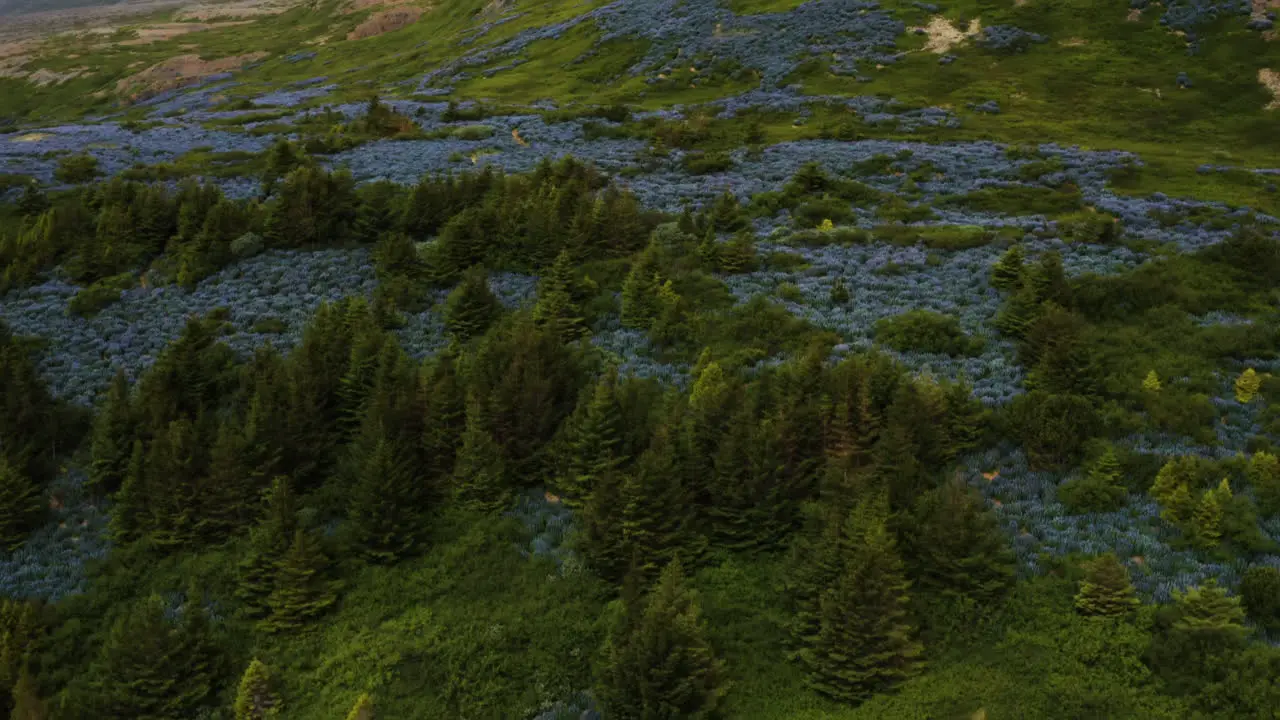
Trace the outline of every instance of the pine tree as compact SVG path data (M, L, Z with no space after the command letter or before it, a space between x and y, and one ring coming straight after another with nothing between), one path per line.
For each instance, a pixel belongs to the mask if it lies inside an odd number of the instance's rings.
M1240 595L1243 606L1252 620L1261 627L1272 630L1280 629L1280 570L1274 567L1258 565L1250 568L1243 574L1240 585Z
M758 265L754 233L749 229L744 228L736 233L731 241L720 250L719 265L721 272L728 274L736 274L754 271Z
M89 475L89 485L99 492L109 494L119 489L127 471L134 438L135 419L132 411L129 384L124 371L120 370L115 375L108 389L104 403L94 419L91 443L92 464Z
M1259 511L1265 516L1280 515L1280 460L1276 456L1266 452L1258 452L1251 457L1247 470L1247 476L1258 502Z
M678 554L691 563L700 559L706 540L696 529L696 508L680 471L681 461L677 456L676 440L670 427L663 425L658 428L649 447L638 458L635 471L626 477L621 490L621 519L626 557L636 556L639 560L638 571L651 578Z
M957 597L972 600L976 606L986 606L1005 593L1013 582L1013 554L996 518L980 495L957 475L940 487L922 496L915 509L913 531L904 535L904 552L916 583L924 590L945 597Z
M1226 590L1218 586L1216 579L1211 578L1205 585L1192 588L1185 592L1174 591L1175 604L1179 615L1171 627L1174 632L1190 637L1197 637L1209 644L1219 643L1234 644L1243 640L1249 632L1244 624L1245 614L1240 597L1227 595Z
M995 327L1005 336L1016 339L1020 339L1026 334L1027 330L1043 311L1041 301L1037 298L1034 290L1028 284L1024 284L1010 296L1002 306L994 321Z
M242 676L234 706L235 720L269 720L279 717L281 711L280 700L272 689L272 681L268 667L258 659L254 658Z
M467 401L466 428L462 437L462 446L458 453L453 474L453 498L461 507L484 512L496 512L506 508L509 503L509 484L502 450L494 440L487 426L480 400L473 396Z
M362 693L348 714L346 720L374 720L375 716L373 702L370 696L366 693Z
M1211 489L1202 494L1199 502L1196 506L1192 520L1193 539L1197 546L1207 549L1216 546L1222 537L1222 520L1225 507L1232 497L1225 477L1219 488Z
M710 645L697 596L684 587L683 570L680 560L674 560L663 569L656 586L647 597L642 614L628 622L627 613L616 623L605 645L603 665L597 694L610 718L642 720L704 719L715 717L729 688L723 665Z
M1062 484L1059 494L1062 501L1072 513L1091 512L1105 512L1115 510L1122 506L1127 494L1126 488L1120 483L1121 467L1113 446L1109 446L1090 466L1083 477L1074 478Z
M411 455L399 439L384 429L383 436L373 441L371 450L359 465L358 477L349 495L348 518L353 539L367 558L375 562L393 562L413 552L421 538L426 486L425 481L414 473Z
M445 303L445 324L450 333L462 341L483 335L502 311L499 302L489 288L487 272L478 267L464 273L461 282L449 295Z
M1246 368L1236 380L1234 384L1235 390L1235 397L1238 402L1246 404L1251 402L1260 390L1261 384L1261 379L1253 368Z
M264 516L250 533L249 549L237 567L238 581L236 595L241 601L246 615L251 618L262 618L270 611L269 600L275 586L278 566L291 544L298 526L296 503L288 478L282 476L274 479L271 487L264 496Z
M268 632L284 632L296 630L325 613L336 601L335 584L328 579L329 559L311 533L297 528L289 549L278 564L273 591L268 599L269 614L261 623L262 628Z
M165 602L158 596L153 595L137 604L110 629L96 661L91 669L90 689L93 696L91 705L100 718L175 718L196 716L210 699L213 679L210 670L212 648L204 634L203 612L197 604L189 603L183 609L181 622L175 623L166 618Z
M1123 616L1134 609L1140 604L1130 580L1128 571L1113 553L1107 553L1086 564L1086 575L1080 586L1074 602L1078 611L1085 615L1109 617Z
M420 389L424 396L422 404L424 417L423 422L422 452L427 466L427 478L434 483L439 482L452 474L457 447L457 438L461 436L466 426L466 393L458 371L456 347L449 347L441 351L435 358L424 365Z
M1197 509L1195 502L1186 483L1181 483L1172 490L1167 497L1167 501L1162 503L1163 507L1160 517L1175 527L1184 528L1192 521Z
M540 283L537 303L534 308L534 319L541 326L547 326L559 338L566 342L574 341L585 332L584 319L574 297L574 274L572 258L568 251L561 251L553 265Z
M1014 291L1021 286L1024 277L1025 267L1024 269L1025 254L1021 246L1016 244L1011 246L1001 257L992 270L990 282L993 287L1005 291Z
M623 427L620 407L616 396L617 372L615 367L600 378L592 389L583 393L585 400L566 423L567 433L562 475L555 482L555 490L570 507L580 507L585 501L600 476L621 466L627 459L621 446Z
M621 318L624 326L637 329L648 329L658 315L660 309L658 305L658 295L661 284L652 252L646 250L632 267L624 281L622 289L622 299Z
M623 487L627 481L620 473L613 471L598 477L580 512L582 539L580 549L592 570L603 579L614 584L622 583L629 566L628 549L624 533L621 500Z
M884 691L917 674L922 666L922 645L914 639L915 631L907 617L909 582L905 579L893 540L879 512L871 512L865 506L854 510L848 517L844 531L843 566L835 585L822 592L818 612L819 625L817 634L798 656L807 671L809 685L824 695L845 702L859 702L878 692Z
M36 181L32 180L25 184L22 195L18 199L17 206L20 214L27 218L39 216L50 208L49 199Z
M12 551L24 542L30 532L37 526L45 511L41 490L23 470L0 454L0 547Z
M10 715L10 720L47 720L50 716L48 704L39 695L39 691L29 670L24 666L19 674L16 682L11 692L12 708Z
M1158 393L1161 391L1162 387L1159 377L1154 370L1150 370L1144 379L1142 385L1143 390L1149 393Z

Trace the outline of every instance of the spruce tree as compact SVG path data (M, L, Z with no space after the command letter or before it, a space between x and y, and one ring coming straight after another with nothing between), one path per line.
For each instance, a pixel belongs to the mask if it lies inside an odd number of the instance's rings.
M625 614L615 625L606 643L597 694L610 718L645 720L699 719L715 717L729 688L723 665L710 645L697 596L684 587L683 570L679 560L674 560L663 569L655 588L650 592L640 616L629 622Z
M291 544L298 526L296 502L288 478L283 476L274 479L271 487L264 496L264 510L263 517L250 533L248 551L237 567L238 579L236 597L241 600L244 614L251 618L263 618L270 610L269 599L275 587L278 566Z
M968 599L977 607L988 606L1007 591L1013 580L1013 553L995 517L978 492L957 476L921 497L916 506L911 532L904 534L904 551L914 582L926 592L936 596Z
M736 274L754 271L758 264L755 243L755 235L751 230L743 228L736 233L731 241L721 248L719 254L719 265L720 271L726 274Z
M646 250L632 266L623 284L622 293L621 319L624 326L636 329L647 330L658 316L658 295L661 284L652 250Z
M842 277L837 277L834 282L829 294L829 299L832 305L837 307L847 305L851 299L851 295L845 282Z
M500 313L501 309L499 302L489 288L487 271L478 267L464 273L461 282L449 295L445 303L445 325L449 332L460 340L465 341L484 334Z
M819 602L817 634L798 656L807 671L809 685L822 694L841 701L856 703L896 685L918 673L922 665L922 646L915 638L915 630L908 620L909 588L892 538L885 526L882 511L874 511L864 503L849 514L844 532L843 565L834 586L824 589Z
M555 482L555 490L569 507L580 507L585 501L600 476L621 466L627 459L621 446L623 427L620 407L616 396L617 372L615 367L598 379L594 387L583 393L586 399L566 422L567 433L562 472Z
M424 365L420 390L423 394L423 423L422 451L427 467L427 476L433 483L452 475L457 446L457 438L461 436L466 426L466 393L458 370L456 347L451 346L440 352L435 358Z
M622 527L627 557L636 556L639 560L638 571L650 579L678 553L690 563L698 562L707 542L696 526L696 508L680 471L681 462L671 428L665 425L658 428L650 445L637 460L635 471L626 477L621 490Z
M1152 393L1158 393L1161 391L1162 387L1159 377L1154 370L1150 370L1142 382L1142 387L1145 392Z
M260 626L268 632L276 633L296 630L325 613L336 601L335 585L328 577L330 561L317 541L308 531L297 529L289 549L278 563L273 590L267 601L269 613Z
M1251 619L1261 627L1271 630L1280 629L1280 570L1275 567L1258 565L1250 568L1243 574L1240 585L1240 594L1242 603Z
M1090 512L1105 512L1115 510L1122 506L1127 494L1125 487L1120 483L1121 468L1113 446L1108 446L1102 455L1097 458L1090 466L1083 477L1074 478L1065 482L1060 488L1059 495L1064 505L1073 513Z
M240 682L234 706L235 720L269 720L279 717L281 712L280 700L272 688L272 681L268 667L255 657L250 663Z
M579 549L594 572L610 583L621 583L628 569L630 559L623 526L622 497L622 488L627 481L623 475L616 471L611 471L597 478L579 515L581 526L581 541Z
M1174 591L1175 605L1179 615L1172 625L1172 631L1189 638L1197 638L1206 646L1216 645L1234 646L1242 642L1249 632L1244 624L1245 614L1240 597L1227 595L1226 590L1218 586L1216 579L1210 579L1205 585L1192 588L1185 592Z
M1275 455L1265 452L1258 452L1251 457L1246 474L1256 496L1260 512L1265 516L1280 515L1280 460Z
M466 426L454 468L452 493L454 501L464 508L486 512L497 512L506 508L509 503L509 483L502 450L494 440L488 428L483 407L479 399L473 396L467 401Z
M1191 519L1191 526L1193 533L1193 540L1197 546L1206 549L1215 547L1222 538L1222 524L1223 516L1226 505L1231 499L1230 490L1224 478L1220 487L1204 492L1196 505L1194 513Z
M1022 283L1025 270L1024 266L1025 254L1021 246L1016 244L1009 247L992 269L990 284L997 289L1004 291L1013 291L1019 288Z
M365 556L375 562L389 563L412 553L421 539L426 487L425 480L414 473L410 454L398 437L385 435L373 442L371 450L360 464L357 480L349 495L348 516L352 537Z
M0 454L0 547L12 551L24 542L31 531L38 525L46 510L41 490L23 469L7 460L4 456Z
M1122 616L1132 611L1140 604L1130 580L1129 572L1113 553L1106 553L1085 565L1086 573L1074 601L1075 606L1080 613L1092 616L1115 617Z
M104 403L94 419L91 441L92 462L89 474L89 485L100 493L109 494L119 489L126 474L132 449L135 430L135 419L132 411L128 379L123 370L119 370L115 375L108 389Z
M41 698L33 677L25 665L19 674L11 692L12 708L9 716L10 720L47 720L50 716L48 704Z
M570 342L585 334L584 319L574 297L575 282L572 258L568 251L561 251L551 268L541 281L538 293L538 300L533 311L535 321L541 326L548 327L561 341Z

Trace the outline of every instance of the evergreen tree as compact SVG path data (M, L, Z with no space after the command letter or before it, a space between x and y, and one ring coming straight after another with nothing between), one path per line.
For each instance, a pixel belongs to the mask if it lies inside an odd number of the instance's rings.
M992 269L990 284L997 289L1004 291L1015 291L1021 286L1024 276L1025 253L1020 245L1015 244L1009 247Z
M736 274L754 271L758 265L754 233L749 229L744 228L736 233L731 241L722 248L719 253L719 269L726 274Z
M1270 630L1280 629L1280 570L1274 567L1258 565L1250 568L1243 574L1240 585L1240 594L1243 606L1252 620L1261 627Z
M10 720L47 720L50 716L49 706L39 695L39 690L30 671L24 666L19 674L16 682L11 692L12 704L12 709L10 713Z
M284 632L299 629L310 621L324 614L336 601L335 585L327 578L330 561L314 537L306 530L296 529L289 549L279 561L273 590L267 601L270 613L260 625L268 632Z
M979 607L988 606L1007 591L1013 580L1013 554L996 518L980 495L957 475L940 487L922 496L915 509L913 531L904 535L904 553L916 584L936 596L966 598Z
M39 523L44 514L46 507L43 501L41 490L23 470L0 455L0 547L12 551L24 542L29 534Z
M617 368L613 368L603 375L591 390L583 394L585 399L566 422L565 456L561 476L556 479L555 490L570 507L580 507L585 501L599 477L617 468L627 461L621 443L623 432L621 410L616 396Z
M1053 250L1043 252L1036 264L1031 268L1027 278L1027 284L1033 292L1036 299L1039 303L1051 302L1061 307L1070 307L1070 287L1066 279L1061 254Z
M272 681L268 667L255 657L246 670L240 682L234 706L235 720L269 720L279 717L281 711L280 700L272 689Z
M649 595L638 618L627 623L627 607L606 642L597 694L610 718L645 720L699 719L715 717L729 688L723 665L710 645L697 596L684 587L683 570L679 560L673 560L663 570L656 586Z
M127 471L133 443L135 423L131 405L129 384L124 371L120 369L115 375L108 389L104 403L94 419L91 442L92 463L89 475L89 485L101 493L112 493L119 489Z
M1234 384L1236 401L1247 404L1252 401L1259 391L1261 386L1261 379L1253 368L1247 368L1238 377Z
M1011 295L1001 307L994 321L995 327L1005 336L1016 339L1020 339L1026 334L1027 330L1042 313L1042 303L1036 296L1034 289L1025 283Z
M1128 571L1112 552L1100 556L1086 565L1086 575L1080 586L1074 602L1078 611L1085 615L1109 617L1123 616L1136 608L1140 604L1130 580Z
M646 250L632 266L623 284L621 316L623 325L630 328L647 330L659 314L658 296L661 283L652 251Z
M1172 625L1172 632L1197 639L1205 646L1236 646L1249 634L1244 624L1245 616L1239 596L1229 596L1224 589L1218 586L1216 579L1211 579L1203 586L1192 588L1185 592L1174 591L1175 604L1179 615Z
M700 560L706 541L696 527L696 508L680 471L681 459L677 457L676 439L667 425L658 428L650 445L638 458L635 471L626 477L621 492L622 522L625 556L639 558L637 571L647 578L652 578L678 554L692 563Z
M92 700L90 706L102 718L161 719L194 717L210 700L213 681L211 672L212 648L204 634L203 610L191 602L184 608L182 622L174 623L167 618L165 603L159 596L154 595L137 604L109 630L97 660L92 667L89 683Z
M1280 460L1275 455L1265 452L1257 452L1250 459L1246 474L1256 496L1259 509L1264 516L1280 515Z
M374 720L375 716L373 703L371 697L366 693L362 693L348 714L346 720Z
M914 638L915 631L907 617L909 583L906 579L891 536L880 513L868 511L865 506L854 510L846 521L843 566L835 585L822 592L818 613L819 625L817 635L798 655L808 674L809 684L820 693L838 700L856 703L909 679L920 671L922 647Z
M424 396L421 404L424 416L423 423L422 450L426 465L428 478L435 482L452 474L457 446L457 438L461 436L466 426L466 394L457 366L456 347L449 347L440 352L435 358L424 365L420 389Z
M1222 521L1225 508L1231 499L1231 493L1225 477L1221 485L1202 494L1191 519L1191 526L1193 533L1193 539L1196 545L1206 549L1215 547L1222 538Z
M24 185L23 191L17 202L18 211L23 217L28 218L39 216L50 208L49 199L36 181L32 180Z
M1192 521L1197 509L1196 504L1186 483L1180 483L1167 495L1167 502L1162 503L1163 507L1160 517L1175 527L1186 528Z
M1078 477L1067 481L1060 487L1059 496L1065 506L1073 513L1092 512L1105 512L1115 510L1122 506L1127 494L1126 488L1120 483L1121 468L1113 446L1108 446L1102 455L1097 458L1090 466L1083 477Z
M275 587L278 566L291 544L298 526L296 502L288 478L282 476L274 479L272 485L265 495L263 517L250 533L249 548L245 556L238 565L238 582L236 595L242 602L245 614L252 618L263 618L270 610L269 599Z
M1150 370L1143 380L1142 387L1145 392L1152 393L1159 393L1162 388L1160 380L1154 369Z
M465 272L460 283L449 295L445 304L445 324L450 333L462 341L483 335L500 313L501 307L497 299L489 289L487 273L480 267Z
M538 293L538 300L533 311L535 321L541 326L547 327L559 338L566 342L570 342L580 337L586 332L581 310L576 303L573 292L575 283L572 256L566 251L562 251L557 257L554 264L541 281Z
M616 584L622 582L628 569L629 555L623 525L622 488L628 482L620 473L613 471L604 474L597 478L580 512L581 538L579 549L594 572L608 582Z
M377 562L390 563L413 552L421 538L426 482L414 473L411 456L399 439L384 429L383 436L374 441L371 450L360 464L359 474L349 497L348 516L352 537L368 559Z
M462 446L458 453L453 476L453 498L461 507L486 512L496 512L506 508L509 503L509 484L502 449L498 446L488 428L480 400L473 396L467 402L466 427L462 437Z

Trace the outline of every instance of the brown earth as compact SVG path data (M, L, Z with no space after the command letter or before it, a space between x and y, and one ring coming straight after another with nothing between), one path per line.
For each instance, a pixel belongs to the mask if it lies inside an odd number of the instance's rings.
M1258 70L1258 81L1271 92L1274 98L1271 103L1268 104L1265 109L1270 110L1280 109L1280 72L1266 68Z
M117 82L116 91L129 102L136 102L164 91L192 84L207 76L239 69L245 65L267 56L265 52L257 52L212 60L202 60L198 55L190 54L173 57Z
M359 25L347 35L347 40L356 40L379 35L395 31L413 24L423 13L422 8L412 7L403 7L381 11L373 15Z
M137 37L118 44L124 46L132 46L143 45L168 40L186 34L224 27L241 25L253 22L250 20L215 23L166 23L141 27L136 29Z

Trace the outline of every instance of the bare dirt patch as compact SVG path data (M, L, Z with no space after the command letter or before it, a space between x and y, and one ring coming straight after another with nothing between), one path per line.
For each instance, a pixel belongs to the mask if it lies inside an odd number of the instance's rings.
M952 48L979 34L982 30L979 19L972 20L967 30L963 31L951 24L949 20L940 16L934 16L927 25L921 28L912 28L912 30L922 30L926 33L928 40L923 50L937 54L942 54L947 52Z
M1265 109L1270 110L1280 109L1280 72L1265 68L1258 71L1258 81L1272 93L1274 98L1271 103L1268 104Z
M347 35L347 40L356 40L379 35L399 30L416 22L423 13L422 8L412 7L401 7L377 12L359 25Z
M61 73L43 68L32 72L26 77L28 82L41 87L60 84L71 80L82 75L90 72L89 67L76 67Z
M166 23L141 27L136 29L137 34L136 38L118 43L123 46L135 46L164 41L186 34L225 27L247 24L252 20L243 20L218 23Z
M197 55L192 54L173 57L117 82L116 91L129 102L135 102L165 91L189 85L211 75L237 70L245 65L265 57L267 53L258 52L212 60L203 60Z
M261 17L280 14L301 4L303 0L236 0L232 2L200 3L183 8L174 15L174 20L195 20L206 21L215 19Z
M343 8L343 14L352 14L364 10L375 8L386 8L408 4L414 2L414 0L349 0Z
M1142 16L1142 10L1134 8L1130 10L1125 19L1130 22L1137 22L1141 20Z
M1059 45L1066 47L1076 47L1086 45L1088 41L1082 38L1070 38L1060 41Z

